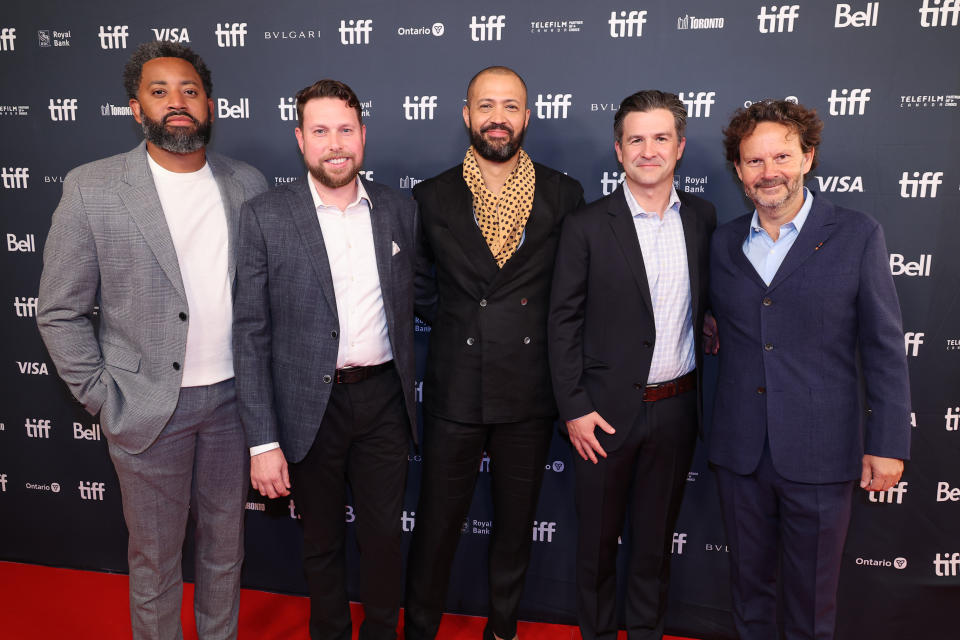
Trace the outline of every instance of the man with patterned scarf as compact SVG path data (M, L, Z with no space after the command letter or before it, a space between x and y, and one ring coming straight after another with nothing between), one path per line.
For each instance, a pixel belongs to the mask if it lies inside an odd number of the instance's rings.
M432 326L424 388L423 474L407 577L405 624L407 640L434 639L443 613L451 566L484 452L489 454L494 514L489 550L489 619L483 637L507 640L516 636L517 611L530 554L532 524L557 411L551 385L546 342L547 313L556 246L563 217L583 204L582 185L561 173L531 161L521 147L530 115L525 84L517 73L507 67L490 67L481 71L469 82L463 116L472 142L462 164L416 186L413 193L420 207L422 230L416 288L417 315Z

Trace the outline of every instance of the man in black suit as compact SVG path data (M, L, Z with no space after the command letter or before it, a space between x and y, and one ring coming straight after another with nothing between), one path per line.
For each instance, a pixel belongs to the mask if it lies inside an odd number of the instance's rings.
M556 171L532 162L521 147L529 116L524 81L511 69L493 66L478 73L469 83L463 116L472 141L462 164L416 186L413 194L420 207L422 226L416 293L418 314L432 326L424 393L423 477L408 568L405 622L407 639L435 638L443 611L451 564L485 450L491 459L494 513L489 555L490 613L484 637L513 638L516 633L517 610L530 553L531 529L556 413L547 361L546 324L554 256L562 218L583 203L581 184Z
M618 539L628 513L631 524L625 619L629 639L662 638L673 531L700 423L700 368L708 285L707 274L709 238L717 223L714 205L700 198L675 191L673 173L685 147L686 110L676 95L648 89L627 97L614 118L615 150L625 172L625 183L615 192L566 218L557 252L549 317L550 365L557 402L575 452L576 496L579 525L577 560L578 620L584 640L616 638L616 562Z

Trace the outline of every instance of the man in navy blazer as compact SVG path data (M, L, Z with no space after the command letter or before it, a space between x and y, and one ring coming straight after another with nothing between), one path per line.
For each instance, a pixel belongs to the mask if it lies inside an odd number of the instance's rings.
M402 589L402 544L400 522L410 436L415 434L413 323L413 285L416 206L413 200L390 188L360 179L365 137L359 100L349 87L335 80L322 80L297 93L298 127L295 132L309 172L305 180L266 193L247 204L241 217L234 332L238 403L251 457L252 488L271 498L288 495L291 484L304 528L304 563L311 600L310 633L312 639L341 640L352 637L344 554L346 484L353 494L365 615L360 639L395 639Z
M709 447L709 460L715 465L731 555L733 615L742 640L777 638L777 566L783 585L783 627L786 638L833 638L841 556L848 526L854 483L869 491L883 491L898 483L910 445L908 374L899 307L881 226L866 214L834 205L803 187L803 178L815 165L822 124L814 111L786 101L763 101L736 112L724 133L727 159L732 162L756 211L721 226L712 237L710 299L718 323L720 367Z

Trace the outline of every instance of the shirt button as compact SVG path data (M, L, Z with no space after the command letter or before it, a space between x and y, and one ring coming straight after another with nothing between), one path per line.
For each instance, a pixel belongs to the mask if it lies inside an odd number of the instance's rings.
M186 321L187 317L187 314L184 312L180 312L178 315L179 319L183 321Z
M532 339L528 336L525 336L523 339L523 343L526 344L530 344L531 340Z
M172 366L174 370L180 370L181 366L180 363L176 362L173 362Z
M756 393L760 395L761 395L765 394L766 390L765 387L761 386L756 389Z
M487 301L486 299L482 299L479 301L479 305L482 307L486 307L487 305Z
M521 306L526 306L528 303L528 299L526 298L522 298L520 302Z
M466 344L469 346L473 346L475 343L475 339L472 337L468 337L466 341Z
M332 379L333 378L329 375L324 375L322 378L322 379L324 383L330 383Z
M762 300L762 305L765 306L771 306L772 304L772 299L768 297L767 297Z
M338 333L336 330L332 330L331 333L331 337L335 339L338 337Z
M774 349L774 345L773 345L770 343L766 343L764 346L764 350L768 351L772 351Z

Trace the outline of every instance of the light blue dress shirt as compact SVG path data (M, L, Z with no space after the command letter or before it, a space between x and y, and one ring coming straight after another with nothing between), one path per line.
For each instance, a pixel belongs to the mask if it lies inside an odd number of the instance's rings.
M778 238L775 242L766 231L761 227L757 211L754 210L748 235L743 244L743 252L764 282L769 285L799 234L807 218L813 203L813 195L804 187L804 203L794 218L789 222L781 226Z

